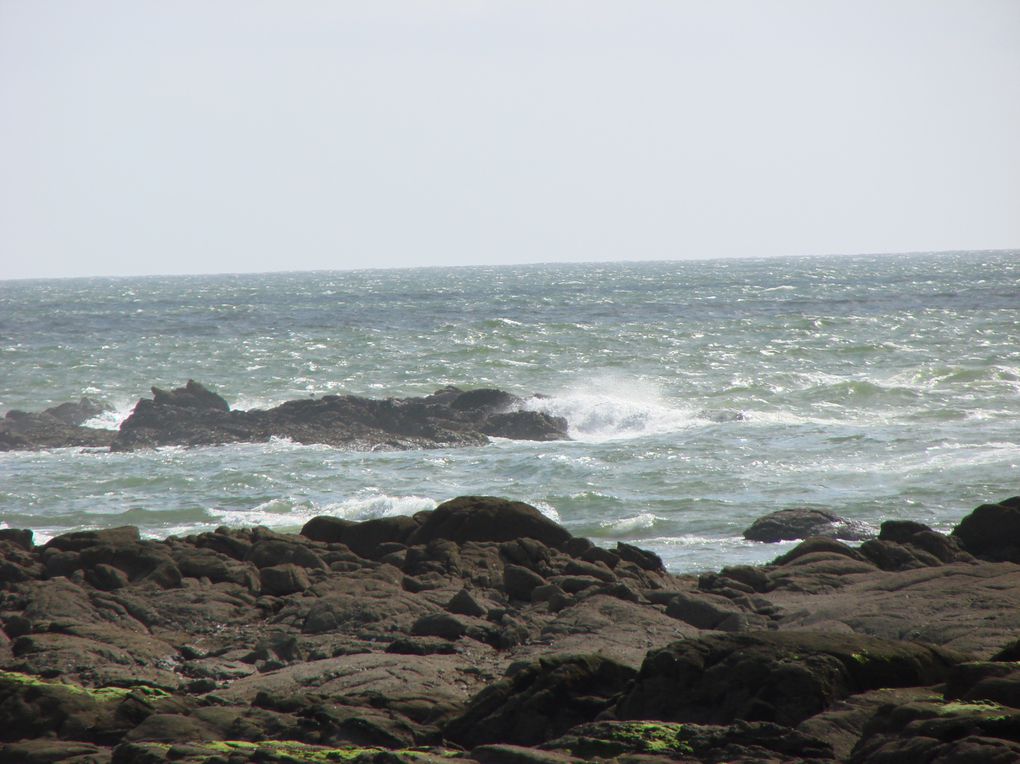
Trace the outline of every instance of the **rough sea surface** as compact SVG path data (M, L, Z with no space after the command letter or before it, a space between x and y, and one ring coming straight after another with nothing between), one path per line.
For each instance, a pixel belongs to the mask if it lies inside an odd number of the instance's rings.
M32 527L40 540L74 529L134 524L152 538L252 523L293 530L318 513L359 519L424 510L458 494L497 494L531 502L574 532L607 544L623 539L657 551L675 572L770 560L788 546L744 542L740 531L767 511L800 506L821 507L876 526L887 518L910 518L946 531L978 504L1020 494L1020 252L1011 252L431 269L0 282L0 409L37 410L86 395L110 402L118 411L91 424L115 428L151 386L176 387L193 378L220 392L236 408L266 407L294 398L340 392L376 397L422 395L446 385L499 387L524 396L547 393L528 404L568 418L573 441L551 443L499 441L482 448L392 453L354 453L287 442L119 453L74 449L0 454L0 527Z

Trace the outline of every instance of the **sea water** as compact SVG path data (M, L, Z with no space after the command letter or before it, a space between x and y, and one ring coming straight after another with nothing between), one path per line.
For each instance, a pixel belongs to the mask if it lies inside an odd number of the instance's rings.
M69 530L134 524L149 538L255 524L291 531L319 513L357 519L418 512L459 494L495 494L529 502L573 532L607 545L623 540L653 549L677 572L770 560L788 546L745 542L740 532L762 514L789 507L822 507L875 526L890 518L910 518L946 531L975 506L1020 493L1020 251L937 254L456 268L0 282L0 410L37 410L86 395L106 401L115 409L89 424L115 429L152 385L171 389L193 378L222 394L236 408L268 407L286 400L328 394L400 397L427 394L445 385L504 388L527 399L526 405L568 418L571 441L545 443L497 440L485 447L401 452L353 452L274 439L267 443L115 453L76 448L0 454L0 527L31 527L38 542Z

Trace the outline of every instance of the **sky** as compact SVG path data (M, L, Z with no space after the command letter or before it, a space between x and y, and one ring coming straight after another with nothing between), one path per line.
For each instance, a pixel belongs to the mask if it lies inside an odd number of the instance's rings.
M584 261L644 260L1020 248L1020 0L358 0L156 0L0 0L0 279Z

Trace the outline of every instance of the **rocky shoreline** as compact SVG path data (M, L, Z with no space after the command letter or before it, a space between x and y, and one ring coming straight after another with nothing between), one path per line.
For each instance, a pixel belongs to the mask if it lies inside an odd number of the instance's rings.
M424 397L376 399L334 395L289 401L267 410L233 410L223 397L191 379L185 386L167 391L153 386L151 399L140 399L118 431L85 427L85 422L108 409L103 403L86 398L77 403L65 403L40 412L8 411L0 423L0 451L69 447L107 448L117 452L164 446L202 446L249 442L264 442L276 437L304 444L322 444L355 451L423 449L486 445L491 437L543 441L568 439L565 419L523 408L524 400L504 391L488 388L467 390L449 386Z
M354 523L331 517L315 517L296 535L261 528L229 529L160 541L143 540L133 526L65 534L37 547L29 530L0 529L0 761L148 764L159 762L425 762L540 763L590 761L655 762L1016 762L1020 752L1020 497L978 507L947 537L918 523L886 521L879 535L854 548L832 537L811 537L767 566L734 567L699 576L669 574L655 555L623 543L610 550L574 536L526 504L490 497L461 497L415 515Z

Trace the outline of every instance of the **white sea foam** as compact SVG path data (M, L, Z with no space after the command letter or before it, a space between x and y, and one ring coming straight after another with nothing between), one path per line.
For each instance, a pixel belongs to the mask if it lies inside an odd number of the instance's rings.
M292 497L271 499L250 509L230 510L218 508L209 511L219 524L237 527L260 525L268 527L289 527L302 525L315 516L327 515L354 521L360 521L395 515L411 515L419 511L433 509L438 505L435 500L420 496L393 496L378 493L354 497L342 501L321 503L301 498Z
M600 522L601 527L613 533L620 534L625 534L638 530L642 530L652 528L657 521L661 521L665 519L657 516L649 512L643 512L636 515L625 517L615 520L609 520Z
M563 417L568 421L570 436L576 440L589 441L601 441L632 438L678 431L704 421L692 411L673 405L662 396L657 387L642 380L615 375L602 375L596 379L547 398L531 398L525 404L525 408Z
M127 403L121 403L115 404L111 410L102 413L84 422L82 426L99 429L118 430L121 424L131 415L137 402L135 399Z

